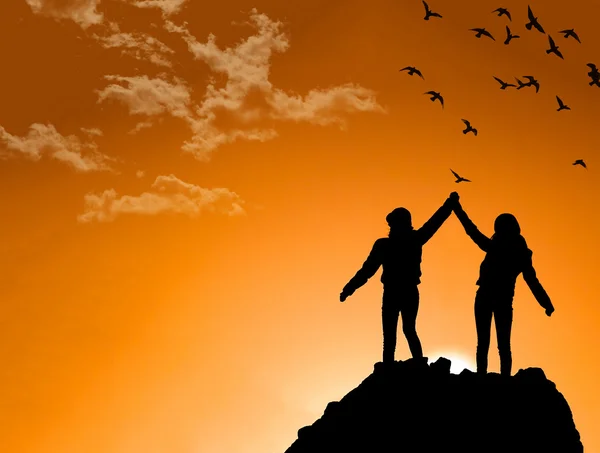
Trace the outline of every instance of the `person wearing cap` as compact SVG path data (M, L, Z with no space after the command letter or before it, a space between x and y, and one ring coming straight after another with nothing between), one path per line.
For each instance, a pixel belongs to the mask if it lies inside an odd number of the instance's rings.
M458 193L453 192L450 196L422 227L418 229L413 228L411 214L405 207L396 208L385 217L390 230L388 237L376 239L369 255L363 265L344 287L340 295L340 301L343 302L374 275L381 265L383 269L381 279L383 285L382 310L383 345L383 363L387 364L395 362L398 320L401 314L403 331L413 358L423 359L422 345L416 331L416 321L419 305L419 291L418 286L421 282L421 270L422 248L450 216L458 200Z

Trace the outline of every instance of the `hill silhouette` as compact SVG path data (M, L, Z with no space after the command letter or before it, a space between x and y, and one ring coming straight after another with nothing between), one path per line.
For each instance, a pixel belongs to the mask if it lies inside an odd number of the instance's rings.
M375 364L374 372L339 401L329 402L322 417L298 431L298 438L284 453L415 453L420 452L443 453L453 452L472 453L583 453L583 447L567 401L540 368L521 369L513 376L502 376L498 373L478 374L466 369L458 375L450 373L451 361L443 357L428 365L427 358L398 361L385 368L382 362Z

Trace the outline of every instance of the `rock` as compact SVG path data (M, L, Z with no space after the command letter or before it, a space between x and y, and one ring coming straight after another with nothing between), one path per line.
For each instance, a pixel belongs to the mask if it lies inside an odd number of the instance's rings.
M329 403L322 417L298 431L298 438L284 453L476 453L583 453L583 447L567 401L539 367L520 370L513 376L502 376L497 373L477 374L465 369L458 375L450 374L450 361L444 357L429 365L425 359L396 362L384 368L382 364L376 364L372 374L340 400Z
M451 365L451 361L449 359L442 357L441 357L429 366L432 370L437 372L441 374L446 374L446 375L450 374Z

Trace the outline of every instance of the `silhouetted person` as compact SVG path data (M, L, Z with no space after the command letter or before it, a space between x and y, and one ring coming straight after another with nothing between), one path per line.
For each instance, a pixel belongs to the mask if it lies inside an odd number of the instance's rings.
M383 339L383 363L389 364L394 362L397 337L398 319L401 313L403 332L406 338L413 358L423 358L422 347L416 331L416 321L419 305L419 289L421 270L422 248L449 217L458 198L458 194L454 191L444 203L420 229L413 229L411 215L406 208L400 207L395 209L385 217L390 229L388 237L376 240L368 257L361 268L345 286L340 295L340 301L343 302L374 275L381 265L383 269L381 279L383 286L382 315Z
M521 273L537 301L545 310L546 316L551 316L554 308L549 297L537 278L532 262L532 253L521 233L517 219L510 213L501 214L495 219L493 236L489 238L480 231L469 218L458 200L453 210L469 236L486 254L480 268L479 278L476 283L479 287L476 293L474 308L478 341L476 355L477 372L483 374L487 373L488 357L492 316L494 316L502 375L511 376L512 358L510 341L513 315L513 302L516 280Z

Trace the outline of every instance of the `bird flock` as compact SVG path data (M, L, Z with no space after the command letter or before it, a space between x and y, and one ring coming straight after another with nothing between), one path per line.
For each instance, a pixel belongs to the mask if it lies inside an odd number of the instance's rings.
M534 29L543 34L547 34L549 47L545 54L553 54L564 60L564 56L553 38L545 31L538 18L533 12L530 6L528 6L528 21L525 25L526 29L530 31ZM492 77L500 84L500 90L505 90L510 87L520 90L526 87L534 87L537 94L540 89L539 81L529 74L519 78L515 77L516 84L507 82L495 76ZM586 63L590 69L587 74L590 79L589 86L595 86L600 88L600 72L594 63ZM444 18L441 14L432 10L426 1L422 0L425 10L424 20L428 21L432 18ZM564 39L572 38L581 44L580 36L572 28L561 30L557 32L562 34ZM468 30L476 33L475 37L479 39L485 36L491 40L496 41L493 35L484 28L472 28ZM429 95L432 102L439 101L443 110L444 106L444 99L441 92L430 90L423 94ZM424 80L423 72L414 66L406 66L399 71L406 71L409 76L417 75ZM465 126L463 134L471 133L476 137L479 131L466 119L461 119ZM512 24L512 15L508 9L500 7L493 11L498 17L505 16ZM507 24L504 45L508 45L514 39L522 37L513 33ZM572 110L560 97L556 96L558 106L557 111ZM451 169L452 174L456 177L455 183L471 181L458 175L455 171ZM583 159L577 159L571 165L588 168Z

